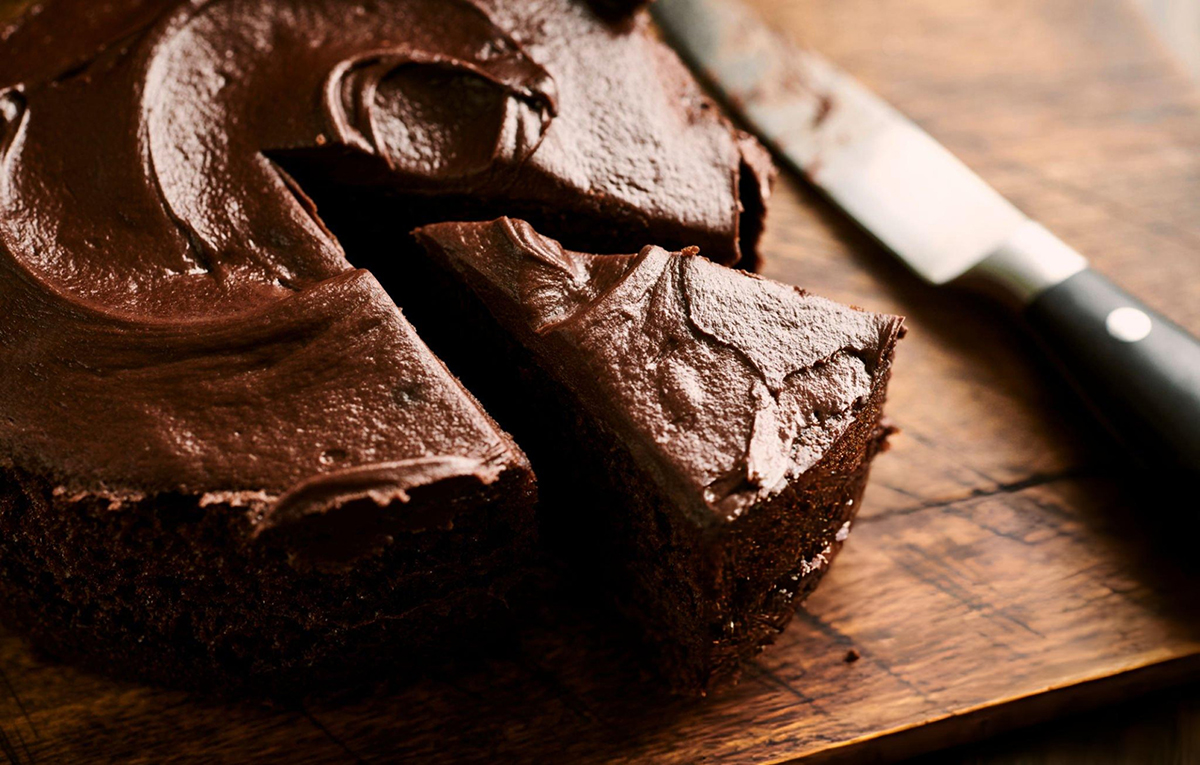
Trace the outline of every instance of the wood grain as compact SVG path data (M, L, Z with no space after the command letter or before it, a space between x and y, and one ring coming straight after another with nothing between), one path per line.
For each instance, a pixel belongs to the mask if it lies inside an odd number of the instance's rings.
M898 354L889 413L904 432L878 462L860 521L836 566L789 631L750 668L741 684L698 702L665 697L640 669L618 619L575 597L526 615L522 629L488 637L492 650L472 662L432 668L382 695L298 703L287 709L211 702L40 662L18 638L0 632L0 751L10 762L115 761L387 762L396 760L735 763L778 761L891 760L1200 675L1199 571L1186 543L1197 524L1180 521L1198 508L1193 489L1181 501L1169 476L1132 472L1020 333L987 304L923 287L806 189L784 180L774 200L768 228L766 273L830 297L910 317L911 332ZM761 0L764 13L857 74L927 128L1014 201L1093 259L1099 268L1196 333L1200 323L1200 101L1122 0Z

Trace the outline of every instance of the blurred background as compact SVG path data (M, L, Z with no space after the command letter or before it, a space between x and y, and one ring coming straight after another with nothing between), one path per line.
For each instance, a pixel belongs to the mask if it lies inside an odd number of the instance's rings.
M1200 79L1200 0L1135 0L1175 56L1193 78Z

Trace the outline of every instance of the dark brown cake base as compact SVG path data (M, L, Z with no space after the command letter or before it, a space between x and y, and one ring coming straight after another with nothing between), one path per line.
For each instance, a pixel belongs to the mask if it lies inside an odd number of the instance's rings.
M8 625L24 630L41 652L114 675L221 693L285 693L295 689L314 690L374 676L452 641L462 625L505 608L504 594L526 572L531 548L534 487L529 473L509 470L477 498L479 506L458 516L452 528L397 535L387 550L345 571L293 564L283 549L251 541L247 507L212 504L200 509L192 497L154 497L136 505L112 509L106 499L60 504L49 489L11 471L0 471L0 608Z
M742 663L773 641L815 586L839 550L861 501L872 459L885 444L888 431L880 425L889 370L880 375L870 397L859 404L854 423L805 476L731 524L703 531L680 520L678 503L663 494L616 435L604 425L604 412L591 412L539 367L529 352L502 330L480 300L437 261L415 253L403 255L404 274L393 273L387 284L420 284L419 294L392 287L406 296L405 309L431 346L525 448L539 478L539 517L544 543L593 594L607 590L642 629L652 649L649 662L679 693L701 694L738 675ZM371 266L387 280L388 269ZM370 228L354 227L360 235Z
M679 694L702 695L739 676L743 663L774 641L818 583L839 550L861 502L872 458L885 446L888 431L878 425L883 387L867 405L860 420L813 470L807 483L782 493L714 535L682 533L675 505L652 484L617 438L526 360L517 372L528 401L534 401L540 429L523 437L540 472L542 534L579 577L614 593L618 604L642 629L652 650L649 662Z

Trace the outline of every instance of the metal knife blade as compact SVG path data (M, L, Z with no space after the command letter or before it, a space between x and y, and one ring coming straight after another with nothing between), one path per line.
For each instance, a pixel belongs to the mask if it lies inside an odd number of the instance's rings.
M939 284L954 280L995 253L1015 237L1058 241L1030 220L943 147L894 108L819 55L796 46L765 25L752 10L736 0L660 0L653 8L654 17L683 57L733 106L765 143L926 280ZM1051 247L1051 258L1043 265L1053 273L1032 277L1039 282L1065 278L1086 266L1083 259L1064 245Z
M923 278L938 285L961 279L991 286L1019 306L1029 328L1061 366L1098 415L1145 464L1176 465L1200 475L1200 341L1088 267L1084 258L1040 225L1025 216L910 120L816 53L796 47L771 30L739 0L660 0L652 7L655 18L677 50L771 148Z

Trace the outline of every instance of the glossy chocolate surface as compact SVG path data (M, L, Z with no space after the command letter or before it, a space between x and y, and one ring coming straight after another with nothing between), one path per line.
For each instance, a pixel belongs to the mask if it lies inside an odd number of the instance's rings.
M792 287L717 265L690 251L675 254L651 245L635 255L596 256L569 251L520 220L501 219L486 223L440 223L417 230L417 238L468 282L505 330L530 350L544 369L622 437L637 460L701 522L730 521L779 492L817 463L855 420L886 374L903 319L842 306Z
M0 412L0 460L48 480L62 497L101 495L119 504L164 491L266 507L263 529L368 496L382 506L403 498L413 485L460 476L486 484L502 469L526 469L521 453L427 348L368 271L355 270L283 165L296 161L369 168L373 182L405 195L469 195L500 209L541 207L629 231L632 238L701 244L708 255L727 262L752 259L769 167L760 148L720 118L670 51L647 32L644 13L614 23L570 0L416 0L355 4L324 0L173 2L63 0L38 6L0 36Z

